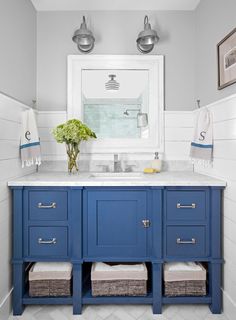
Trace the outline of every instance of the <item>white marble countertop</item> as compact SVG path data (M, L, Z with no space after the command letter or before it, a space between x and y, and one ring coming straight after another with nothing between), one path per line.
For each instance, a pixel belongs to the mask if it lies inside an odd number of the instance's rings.
M121 178L117 177L113 177L91 176L96 173L82 173L71 175L65 172L42 172L36 173L12 180L8 182L8 186L14 187L15 186L85 186L83 187L90 186L216 186L225 187L227 182L204 175L187 171L180 171L176 172L169 171L155 174L145 174L141 173L133 176L133 177L126 176Z

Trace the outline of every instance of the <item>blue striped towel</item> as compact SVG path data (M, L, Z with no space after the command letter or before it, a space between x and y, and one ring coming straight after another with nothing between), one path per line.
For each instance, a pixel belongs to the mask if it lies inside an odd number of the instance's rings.
M213 153L213 121L211 111L206 108L202 108L199 112L197 116L194 131L194 135L193 139L191 143L190 156L193 160L198 160L202 161L206 164L208 164L212 161Z
M31 109L23 112L22 117L22 125L21 138L20 151L21 155L22 167L23 169L24 166L39 165L41 164L41 155L40 144L37 126L36 123L35 115L33 109Z

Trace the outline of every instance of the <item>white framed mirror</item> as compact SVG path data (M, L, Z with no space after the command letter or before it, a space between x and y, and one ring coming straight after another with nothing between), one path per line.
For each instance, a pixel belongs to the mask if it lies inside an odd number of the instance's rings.
M68 110L67 108L68 119L77 118L86 123L97 134L97 139L84 144L81 151L85 153L123 153L148 152L163 151L163 146L164 124L163 119L164 101L163 56L111 55L93 55L89 56L69 55L68 60Z

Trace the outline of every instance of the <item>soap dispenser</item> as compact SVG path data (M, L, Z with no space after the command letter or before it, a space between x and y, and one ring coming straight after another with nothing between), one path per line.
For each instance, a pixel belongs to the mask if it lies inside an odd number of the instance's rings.
M154 160L152 160L151 164L152 168L156 170L156 172L160 172L161 170L162 165L162 161L159 159L159 155L158 152L155 152L155 155Z

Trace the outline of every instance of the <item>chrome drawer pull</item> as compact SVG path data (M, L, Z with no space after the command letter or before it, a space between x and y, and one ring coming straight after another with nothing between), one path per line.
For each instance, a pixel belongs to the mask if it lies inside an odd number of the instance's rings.
M149 228L150 226L150 220L142 220L143 227L145 228Z
M57 239L55 238L50 239L52 240L43 240L42 238L38 238L38 243L41 244L56 244L57 243Z
M47 209L54 208L52 209L56 208L56 204L57 203L53 202L49 205L44 205L44 204L40 202L39 204L38 202L38 208L41 209Z
M180 208L189 209L195 209L196 207L196 205L197 204L193 203L190 205L181 205L181 203L177 203L176 207L178 208L176 209L182 209Z
M176 241L177 244L196 244L196 240L197 239L193 238L190 240L181 240L181 238L177 238Z

